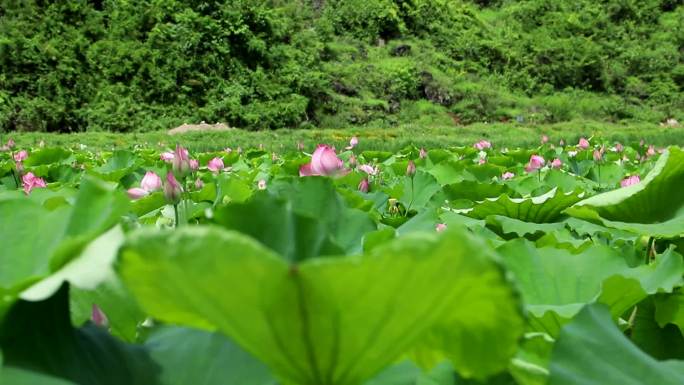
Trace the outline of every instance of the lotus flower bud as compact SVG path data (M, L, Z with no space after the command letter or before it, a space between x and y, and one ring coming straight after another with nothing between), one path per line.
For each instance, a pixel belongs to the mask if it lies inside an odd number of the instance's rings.
M222 159L217 157L215 157L208 162L207 168L214 173L217 173L225 168L224 163Z
M415 175L416 171L416 166L413 160L409 160L406 171L406 175L410 177L412 177Z
M350 150L354 148L354 147L358 145L359 141L357 137L355 136L353 136L350 140L350 145L346 147L345 148L345 149Z
M548 136L544 134L545 135L542 135L541 139L541 143L544 144L545 144L549 141L549 137Z
M584 150L585 149L589 148L590 144L588 140L583 137L579 140L577 147Z
M555 168L557 169L561 168L562 164L562 161L558 158L554 159L550 164L551 168Z
M97 326L106 328L109 326L109 322L107 317L105 313L102 311L100 307L95 304L92 305L91 317L91 321Z
M515 174L511 172L506 172L501 175L502 180L509 180L515 177Z
M164 152L160 154L160 159L166 162L172 162L175 157L173 152Z
M203 188L204 187L204 183L199 177L195 180L194 187L195 185L195 189L199 190Z
M179 145L177 145L174 153L174 157L172 161L172 167L175 174L180 178L182 178L190 172L191 168L188 151L184 148Z
M630 186L636 184L640 182L640 177L637 175L633 175L635 176L631 176L624 179L620 182L621 187L625 187Z
M436 226L436 231L438 232L442 232L447 229L447 225L443 223L438 223Z
M531 172L539 170L544 166L545 162L544 158L538 155L532 155L528 164L525 169L527 172Z
M14 154L13 159L14 157L15 162L21 162L26 159L27 159L28 155L28 154L26 150L22 150Z
M474 144L474 146L476 149L481 151L487 149L491 148L491 142L484 140L480 140L480 141Z
M155 173L149 170L144 176L141 181L141 188L148 192L152 192L158 190L162 188L162 181L160 177Z
M354 168L356 168L358 161L355 155L353 154L352 154L349 159L349 167L353 169Z
M365 178L361 180L358 186L358 190L361 192L366 193L369 191L369 183L367 178Z
M423 148L421 148L419 152L419 158L421 159L425 159L427 156L427 151Z
M332 175L336 174L342 170L344 166L343 161L338 158L334 149L326 145L319 145L314 152L312 156L311 168L316 175Z
M181 198L182 188L176 179L172 172L168 172L166 176L166 182L164 185L164 195L167 201L172 204L178 204Z
M148 191L142 188L138 188L136 187L137 188L132 188L127 190L127 195L128 195L130 199L135 200L139 199L148 195L149 193Z

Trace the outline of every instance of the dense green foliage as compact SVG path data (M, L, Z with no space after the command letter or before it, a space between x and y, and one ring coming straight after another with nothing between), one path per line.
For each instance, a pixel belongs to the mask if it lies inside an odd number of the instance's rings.
M388 126L400 123L446 124L511 120L544 123L586 118L608 121L635 120L657 123L671 117L684 121L684 52L684 7L681 0L536 0L462 1L440 0L244 0L223 1L177 0L80 0L76 1L0 0L0 131L81 131L88 130L143 131L167 128L186 122L225 122L237 127L256 129L287 127L370 125Z

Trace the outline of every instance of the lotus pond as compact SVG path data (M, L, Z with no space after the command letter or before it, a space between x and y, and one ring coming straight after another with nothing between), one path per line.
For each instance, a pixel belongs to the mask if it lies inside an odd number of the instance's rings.
M292 146L290 151L273 152L258 148L192 153L186 149L143 146L107 152L76 148L2 146L0 161L0 384L183 385L441 385L476 384L565 385L684 384L684 259L684 152L678 147L657 149L644 143L609 143L587 138L571 144L542 142L537 148L514 149L482 140L468 147L426 149L409 147L395 153L365 150L362 138L353 138L346 148Z

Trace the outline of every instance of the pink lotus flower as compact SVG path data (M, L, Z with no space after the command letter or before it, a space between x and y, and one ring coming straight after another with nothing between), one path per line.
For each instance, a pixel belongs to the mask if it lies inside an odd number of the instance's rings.
M655 149L653 145L649 145L648 150L647 148L646 156L649 157L656 155L656 153Z
M299 172L300 177L309 176L314 176L318 174L315 174L311 166L311 163L306 163L300 167Z
M367 164L363 164L358 166L358 169L364 172L369 175L376 175L378 170L375 168Z
M595 149L593 153L593 157L594 161L599 162L603 160L604 151L604 147L602 145L599 149Z
M555 168L557 169L561 168L562 164L562 161L558 158L554 159L550 164L551 168Z
M502 180L509 180L515 177L515 174L511 172L506 172L501 175Z
M208 162L207 167L208 169L214 173L217 173L225 168L224 163L222 159L221 158L215 157Z
M166 162L172 162L175 157L173 152L164 152L160 154L160 159Z
M416 173L416 166L413 160L409 160L408 163L406 171L406 175L410 177L413 177Z
M359 142L358 138L355 136L353 136L350 140L350 145L344 148L347 150L350 150L357 146Z
M23 189L26 195L30 194L31 190L35 188L46 188L46 183L42 178L36 177L33 173L29 172L22 176L22 181Z
M619 153L623 152L624 148L624 147L621 143L617 143L615 146L615 151Z
M92 305L91 317L91 321L97 326L106 328L109 326L109 322L107 317L100 307L95 304Z
M549 141L549 137L548 136L544 134L545 135L542 135L541 139L541 143L544 144L545 144Z
M427 156L427 151L423 148L421 148L419 152L419 158L421 159L425 159Z
M195 171L199 169L199 164L198 160L194 159L189 159L188 162L189 166L191 171Z
M369 183L367 178L365 178L361 180L358 186L358 190L361 192L366 193L369 191Z
M195 185L195 189L199 190L203 188L204 187L204 183L199 177L195 180L194 187Z
M182 178L190 171L191 167L188 150L177 144L174 153L174 157L172 161L172 167L174 172Z
M258 181L257 186L259 190L265 190L267 188L267 184L266 180L262 179Z
M447 229L447 225L443 223L438 223L435 228L437 232L442 232L446 230Z
M640 182L640 177L637 175L633 175L635 176L631 176L624 179L620 182L621 187L625 187L630 186L636 184Z
M26 159L27 159L28 155L27 151L25 150L21 150L13 155L15 162L21 162Z
M352 154L349 159L349 166L350 168L354 168L357 166L358 162L358 161L355 155L353 154Z
M135 187L137 188L132 188L127 190L127 195L128 195L130 199L135 200L139 199L148 195L149 193L148 191L142 188Z
M585 149L589 148L590 144L588 140L583 137L580 139L577 147L584 150Z
M539 170L544 166L545 162L544 158L538 155L532 155L528 164L525 169L526 172L531 172Z
M491 143L488 141L484 140L480 140L480 141L474 144L474 147L480 151L491 148Z
M162 188L162 181L160 177L155 173L149 170L144 176L141 181L141 188L148 192L152 192L158 190Z
M329 176L337 175L343 172L344 164L342 160L338 158L334 149L327 145L319 145L313 153L311 162L302 166L300 169L300 176L310 176L314 175Z
M172 172L167 172L166 178L166 182L163 187L165 197L168 202L173 204L177 204L180 200L183 189L176 179Z
M15 141L11 138L9 138L6 145L8 147L6 148L13 149L11 148L15 147Z
M479 158L478 163L480 165L482 165L486 163L486 158L482 157L483 158Z

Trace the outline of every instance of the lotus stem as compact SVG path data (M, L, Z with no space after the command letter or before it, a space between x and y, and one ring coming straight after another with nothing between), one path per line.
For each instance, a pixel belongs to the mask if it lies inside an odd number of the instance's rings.
M178 208L178 204L174 204L173 206L174 208L174 212L175 220L174 227L177 228L178 228L179 224L179 217Z

